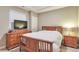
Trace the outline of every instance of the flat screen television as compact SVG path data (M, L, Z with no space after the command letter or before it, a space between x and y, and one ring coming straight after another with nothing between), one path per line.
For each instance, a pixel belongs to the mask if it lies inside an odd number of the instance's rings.
M18 20L14 20L14 29L26 29L27 27L27 21Z

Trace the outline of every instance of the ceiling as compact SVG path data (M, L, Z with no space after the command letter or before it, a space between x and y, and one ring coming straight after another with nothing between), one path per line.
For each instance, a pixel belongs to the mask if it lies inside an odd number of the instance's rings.
M26 10L31 11L38 13L41 13L49 11L58 9L63 8L68 6L20 6L18 7Z

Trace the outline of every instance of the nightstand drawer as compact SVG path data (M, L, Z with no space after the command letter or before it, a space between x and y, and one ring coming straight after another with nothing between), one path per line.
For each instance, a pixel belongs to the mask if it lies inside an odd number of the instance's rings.
M69 36L64 36L64 45L67 46L75 48L77 48L77 37Z

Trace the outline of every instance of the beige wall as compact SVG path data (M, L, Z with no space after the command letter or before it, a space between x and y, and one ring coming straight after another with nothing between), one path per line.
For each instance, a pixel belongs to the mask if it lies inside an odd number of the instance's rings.
M9 13L9 8L7 7L0 7L0 47L1 46L6 43L2 42L5 41L5 34L8 30L8 23L9 15L8 11ZM1 41L2 38L4 40Z
M78 28L79 26L79 6L78 8Z
M64 26L66 24L72 24L73 26L77 26L77 20L78 22L77 17L77 7L65 7L67 8L63 8L52 11L47 12L39 14L39 29L41 29L41 27L45 25L48 25L51 26L49 25L53 26L51 25L58 26Z
M78 15L77 13L78 17L78 38L79 36L79 6L78 9Z
M8 23L9 15L8 11L9 13L8 7L0 7L0 40L1 38L4 34L5 33L8 31Z
M25 10L18 7L14 7L16 6L12 7L14 6L10 7L10 9L12 9L22 13L25 13L27 18L28 20L29 18L29 12Z
M31 29L33 32L38 31L38 14L33 12L30 12L30 25Z

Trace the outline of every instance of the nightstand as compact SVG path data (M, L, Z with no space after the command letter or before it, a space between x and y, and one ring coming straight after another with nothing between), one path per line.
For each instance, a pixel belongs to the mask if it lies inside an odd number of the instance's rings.
M78 42L79 44L78 39L76 36L75 36L64 36L64 45L69 47L78 48Z

